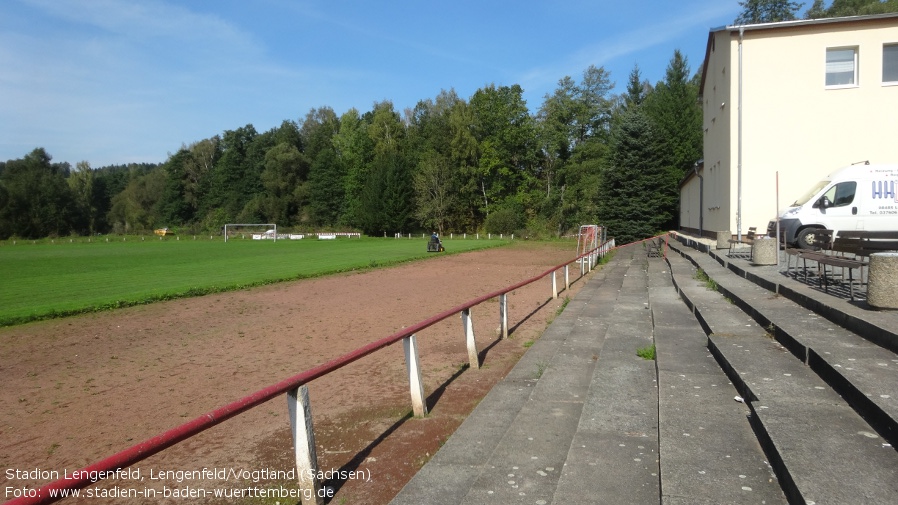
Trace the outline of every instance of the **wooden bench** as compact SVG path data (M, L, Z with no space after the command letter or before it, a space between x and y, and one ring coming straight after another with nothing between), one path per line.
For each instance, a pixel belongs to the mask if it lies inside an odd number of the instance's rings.
M786 249L788 254L804 261L805 280L808 276L807 267L807 259L816 262L819 281L821 286L828 293L829 280L836 275L827 273L826 266L842 269L841 275L844 279L844 270L848 269L848 277L850 300L855 301L854 270L860 271L858 280L862 285L864 281L864 270L868 265L868 259L870 255L877 252L898 251L898 231L874 231L852 230L840 231L833 236L832 230L819 230L815 234L815 243L821 244L821 250ZM788 272L790 259L787 263Z
M732 257L734 246L741 245L751 245L755 239L756 231L756 227L749 227L747 234L743 236L741 240L739 239L731 239L728 241L729 245L728 257Z
M853 258L849 258L842 256L824 254L822 257L812 259L817 262L818 268L818 275L823 288L824 292L828 293L829 280L830 276L826 272L826 266L837 268L841 268L843 272L841 275L844 279L844 270L848 269L848 276L850 299L854 302L854 284L853 271L858 268L860 275L859 281L863 282L863 269L868 263L864 260ZM834 242L834 250L836 250L838 238Z
M662 237L657 237L647 240L645 243L648 258L659 258L664 256L664 247L665 245Z
M819 229L814 232L814 244L816 244L815 249L806 249L785 247L785 253L787 254L786 271L788 272L791 268L791 260L795 257L795 267L797 270L799 261L803 261L803 270L806 280L808 275L807 270L807 260L816 261L817 258L826 258L826 251L832 249L833 234L832 230Z

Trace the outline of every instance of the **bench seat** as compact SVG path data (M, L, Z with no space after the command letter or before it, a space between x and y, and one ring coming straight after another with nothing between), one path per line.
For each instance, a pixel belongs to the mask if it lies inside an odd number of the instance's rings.
M734 246L741 245L746 245L750 246L754 242L756 235L756 227L750 227L746 235L741 238L743 239L732 239L728 240L729 246L728 256L732 256Z
M791 258L796 257L796 269L799 258L803 261L805 279L808 278L807 260L816 261L819 280L825 292L828 292L829 280L833 275L827 274L825 267L840 268L844 277L844 269L848 269L849 292L851 300L855 300L855 291L853 271L858 269L860 274L858 281L863 284L864 270L869 264L866 258L877 252L898 251L898 232L852 230L840 231L834 235L831 230L821 230L815 232L814 243L822 245L819 250L792 249L787 247L787 272L791 267Z

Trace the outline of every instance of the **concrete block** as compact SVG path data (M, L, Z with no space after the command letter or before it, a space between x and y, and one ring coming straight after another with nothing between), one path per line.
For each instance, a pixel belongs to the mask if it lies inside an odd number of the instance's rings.
M774 239L757 238L752 242L751 251L752 262L756 265L773 265L777 264L778 245L778 241Z
M883 309L898 309L898 253L887 252L871 254L868 275L868 286L867 301L870 306Z
M728 230L716 232L716 249L729 249L729 241L733 234Z

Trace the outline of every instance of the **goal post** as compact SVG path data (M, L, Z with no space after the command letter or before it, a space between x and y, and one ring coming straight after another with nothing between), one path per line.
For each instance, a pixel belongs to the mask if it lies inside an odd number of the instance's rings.
M601 230L599 226L594 224L592 225L581 225L578 235L577 254L579 256L585 255L588 252L597 248L599 244ZM582 260L581 257L578 262Z
M277 229L277 225L274 223L229 223L224 225L223 229L224 237L224 241L227 242L231 233L236 233L237 230L249 231L261 236L259 238L271 239L275 242L278 238Z

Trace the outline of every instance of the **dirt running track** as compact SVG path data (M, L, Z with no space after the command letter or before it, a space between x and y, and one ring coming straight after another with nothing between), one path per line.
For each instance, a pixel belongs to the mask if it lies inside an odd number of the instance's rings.
M0 329L0 491L0 503L12 498L6 488L36 487L53 479L15 473L57 472L60 477L248 394L469 300L527 279L574 257L574 245L550 246L518 242L512 246L456 255L445 255L389 269L334 276ZM578 279L569 292L552 301L549 277L509 294L510 340L497 340L498 303L493 299L472 310L483 369L469 370L460 319L453 317L418 334L425 388L431 413L424 419L412 419L402 347L399 343L309 384L321 470L358 470L371 478L330 479L325 483L334 494L331 504L386 504L448 437L486 393L508 371L556 313L566 295L571 297L584 283ZM90 489L100 493L142 492L147 496L69 500L62 503L297 503L289 498L248 498L258 489L289 487L292 482L261 471L292 469L292 444L285 400L277 398L137 464L142 480L109 479ZM240 479L177 480L177 474L164 473L205 468L255 472ZM162 499L165 489L206 493L206 499ZM242 500L211 497L216 488L245 494ZM579 269L571 267L571 279L579 277Z

